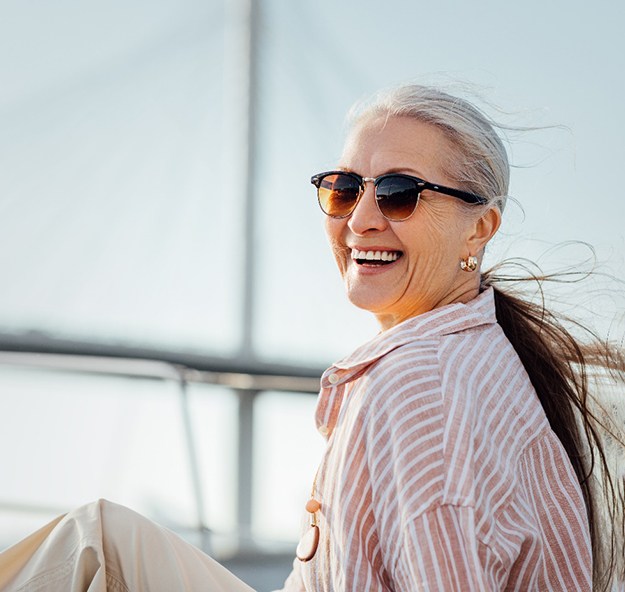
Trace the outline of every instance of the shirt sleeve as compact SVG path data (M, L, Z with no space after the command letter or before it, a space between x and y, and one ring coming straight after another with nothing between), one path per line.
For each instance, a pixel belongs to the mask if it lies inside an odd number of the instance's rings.
M409 521L403 531L403 544L393 573L396 590L486 592L499 589L496 580L494 570L488 568L497 564L492 551L476 536L473 508L442 505L428 511Z

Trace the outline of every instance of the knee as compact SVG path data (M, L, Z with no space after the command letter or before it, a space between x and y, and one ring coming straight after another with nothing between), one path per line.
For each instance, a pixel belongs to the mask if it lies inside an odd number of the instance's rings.
M71 524L77 530L84 533L85 536L98 533L111 532L117 532L129 527L140 519L140 515L126 507L115 503L105 499L98 499L98 500L88 503L73 510L65 516L63 522Z
M99 518L102 526L102 530L114 531L131 529L142 523L149 521L141 515L127 507L102 498L88 505L92 513Z
M113 502L103 498L97 500L86 505L90 507L101 516L103 520L108 519L116 519L119 517L123 518L125 516L134 512L125 506Z
M124 506L115 503L103 498L85 504L68 513L68 516L76 515L97 516L116 516L119 514L124 514L132 511Z
M110 501L105 499L100 499L91 504L93 513L98 519L102 533L105 539L110 540L122 538L127 538L133 540L138 544L144 538L154 534L160 527L149 519L127 507Z

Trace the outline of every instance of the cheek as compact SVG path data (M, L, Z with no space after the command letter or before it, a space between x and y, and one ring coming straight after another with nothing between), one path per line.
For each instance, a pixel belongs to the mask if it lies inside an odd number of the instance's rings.
M338 229L337 224L340 220L335 219L328 216L324 216L324 226L325 232L329 242L332 244L337 234Z
M344 219L338 219L326 217L324 226L327 238L340 271L343 273L346 268L346 258L351 255L344 243L342 238L346 222Z
M460 246L466 233L466 222L453 205L441 200L425 204L418 228L414 228L414 236L413 243L416 249L420 249L428 255L433 261L444 261L451 257L455 258L460 255Z
M396 223L395 232L405 247L410 258L423 263L439 260L440 256L446 251L449 243L452 239L451 235L456 229L449 224L449 220L440 212L433 208L424 209L418 212L420 216L415 215L409 220L410 224L405 226L399 226L406 223Z

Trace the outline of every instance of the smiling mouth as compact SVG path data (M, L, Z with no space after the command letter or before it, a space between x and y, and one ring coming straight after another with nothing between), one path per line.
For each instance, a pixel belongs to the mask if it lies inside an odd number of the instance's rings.
M361 251L356 249L352 249L351 254L353 260L359 265L370 266L374 267L388 265L399 259L404 254L400 251L390 250L377 250Z

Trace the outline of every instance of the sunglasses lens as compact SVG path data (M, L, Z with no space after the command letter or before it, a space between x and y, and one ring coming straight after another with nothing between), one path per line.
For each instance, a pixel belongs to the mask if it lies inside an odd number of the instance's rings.
M359 184L357 180L349 175L345 174L336 173L324 176L321 180L318 187L318 197L321 208L328 215L334 217L344 217L350 214L353 210L357 202L360 190Z
M387 218L391 220L398 221L404 220L410 217L414 211L418 202L420 192L416 181L402 177L396 176L390 176L383 179L378 183L376 191L376 197L380 211Z

